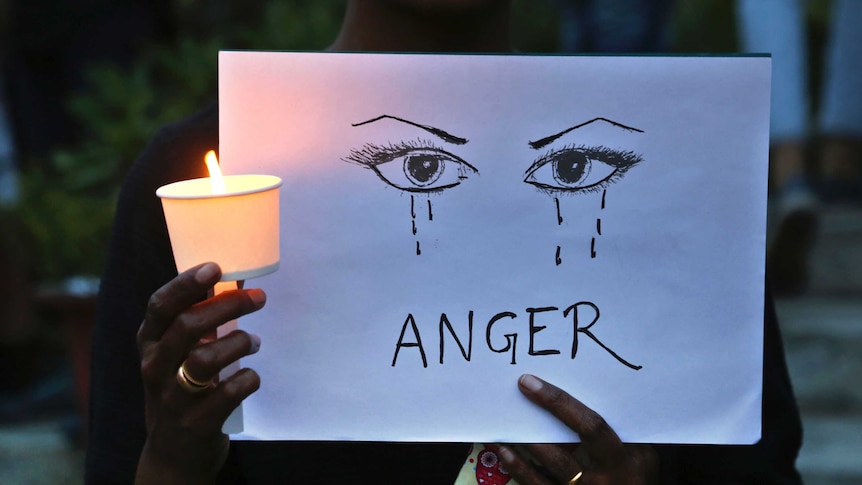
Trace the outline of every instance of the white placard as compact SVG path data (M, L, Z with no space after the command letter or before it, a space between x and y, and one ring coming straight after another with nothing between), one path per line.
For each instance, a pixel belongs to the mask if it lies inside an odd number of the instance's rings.
M261 353L242 362L260 372L263 387L244 403L245 430L234 439L514 442L572 441L578 437L521 395L515 384L520 373L533 373L563 388L600 413L626 442L748 444L760 438L762 382L764 252L768 138L770 59L763 57L610 57L222 52L220 56L220 157L226 173L261 173L281 176L281 270L248 283L268 292L266 308L241 320L240 326L263 337Z

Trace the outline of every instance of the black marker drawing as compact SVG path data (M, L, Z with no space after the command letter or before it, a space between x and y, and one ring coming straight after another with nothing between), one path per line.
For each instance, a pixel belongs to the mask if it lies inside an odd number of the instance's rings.
M595 335L593 328L600 319L600 309L595 303L588 301L580 301L561 310L558 306L528 307L524 310L528 315L528 323L526 329L529 342L527 357L543 357L561 355L561 350L554 348L539 348L540 333L551 325L558 326L568 321L572 322L572 338L570 360L576 360L580 346L579 334L585 335L620 363L635 371L642 369L643 365L635 365L624 359ZM485 341L487 349L491 352L499 354L510 353L509 365L517 365L517 343L520 333L514 330L524 319L518 320L519 315L511 311L501 311L490 317L485 326ZM438 322L439 348L439 364L444 366L445 343L447 333L457 346L464 361L470 363L473 353L474 311L470 309L467 314L466 339L463 334L463 326L460 337L447 313L441 313ZM408 314L401 327L399 336L396 342L391 367L396 367L401 349L417 348L423 369L428 367L428 360L423 345L420 331L421 327L412 313ZM585 308L594 315L590 322L584 326L580 326L579 312ZM559 342L544 338L545 347ZM413 338L404 339L409 327L413 334ZM467 343L466 349L463 343L465 339ZM495 328L499 324L503 329ZM562 312L562 320L558 317Z
M596 219L596 231L598 236L602 236L601 223L601 219L600 217ZM601 206L600 210L604 210L606 197L607 189L603 189L601 201ZM595 243L595 237L593 237L591 245L591 258L596 258Z
M555 140L568 133L575 130L591 124L598 121L602 121L623 129L629 131L643 133L643 130L637 129L602 117L598 117L571 127L564 130L558 133L529 143L530 147L534 149L539 149L555 141Z
M416 197L426 197L428 222L434 221L430 194L438 194L458 185L480 171L462 158L423 138L382 145L367 143L360 149L353 149L343 160L371 169L385 184L410 194L411 233L416 236L415 253L421 256L421 246L418 237ZM606 188L623 178L627 171L642 161L642 156L631 151L617 150L601 146L568 145L561 148L551 150L533 162L526 171L523 181L554 197L557 226L564 224L559 195L572 195L602 191L601 208L605 208ZM591 302L581 301L562 310L563 319L571 314L574 328L570 359L575 359L579 348L578 335L583 334L593 341L620 363L634 370L640 370L643 366L631 364L598 339L591 329L599 319L599 308ZM500 354L511 353L510 365L516 365L518 332L502 333L506 346L493 345L492 338L494 325L511 323L518 315L508 310L492 315L485 328L486 343L489 351ZM470 362L473 349L473 325L474 311L469 310L467 320L467 344L466 348L447 315L441 312L439 323L439 364L444 364L444 336L447 332L455 342L464 360ZM536 345L537 335L549 326L536 322L539 314L544 320L561 309L555 306L525 308L528 314L529 356L550 356L562 354L560 350L552 348L540 348ZM396 366L402 348L417 348L424 369L429 365L415 317L410 312L404 321L396 344L391 366ZM466 144L468 140L451 134L441 129L388 115L382 115L351 126L357 127L383 120L394 120L423 130L454 146ZM589 124L601 121L631 132L643 131L603 118L597 118L530 143L530 148L539 149L554 142L560 137ZM587 326L579 327L578 308L586 305L594 311L595 317ZM561 247L556 246L555 265L561 265ZM596 237L591 238L591 257L596 258L595 246ZM601 218L596 218L596 235L601 236ZM404 340L409 326L415 338Z
M570 145L558 150L552 150L535 161L525 172L524 182L528 183L549 194L567 194L597 192L618 181L625 175L627 171L642 161L642 157L634 152L614 150L603 146L589 147L581 145L577 146Z
M412 233L415 237L417 234L416 217L414 196L412 193L410 197L411 202L410 207L411 213ZM421 255L420 243L417 238L416 245L416 256Z
M591 329L598 321L600 317L600 311L597 305L588 301L582 301L567 308L564 312L564 317L567 317L571 311L573 318L573 325L575 329L575 335L572 346L571 358L575 360L579 348L577 334L582 333L594 341L618 361L624 365L634 370L639 370L644 367L640 365L635 365L625 360L609 347L603 343L592 333ZM590 306L595 313L594 319L587 325L583 327L579 326L578 315L578 306Z
M559 200L556 196L554 199L556 208L557 226L562 225L563 219L560 212L560 205ZM560 256L561 248L559 245L556 249L555 260L555 265L558 266L563 262Z
M428 221L434 221L430 194L439 193L459 185L472 176L480 174L478 169L460 157L436 145L431 140L417 139L382 145L367 143L360 149L352 149L344 161L357 164L371 170L385 183L402 191L410 193L412 235L417 236L416 216L414 195L427 194ZM389 115L383 115L361 122L352 124L353 127L359 127L383 120L391 120L424 130L449 144L462 145L468 142L467 138L458 137L438 128ZM416 255L421 255L420 241L416 239Z
M467 138L463 138L452 135L438 128L421 124L400 118L388 115L382 115L366 121L352 124L353 127L357 127L378 121L384 119L390 119L404 123L424 130L437 136L447 142L458 145L464 144L468 142Z
M559 200L556 196L555 199L554 197L557 214L557 225L561 225L563 221L563 219L560 213L560 205Z
M560 204L560 195L577 195L602 191L601 209L604 209L607 187L620 181L630 169L643 161L642 156L634 151L614 149L602 145L592 146L570 144L558 149L552 149L534 161L525 172L524 182L533 185L539 190L554 197L558 227L563 221ZM561 137L578 129L597 122L603 122L632 133L644 133L644 131L609 119L600 117L575 125L560 132L528 143L531 148L537 150L554 142ZM590 245L590 258L596 258L595 242L596 238L592 237ZM560 254L561 250L558 245L555 255L555 263L558 267L561 263ZM597 235L601 236L601 220L597 218L596 227Z
M425 193L440 192L458 185L471 176L479 173L477 169L461 158L425 140L418 139L385 145L366 144L360 149L353 149L343 160L360 165L372 170L385 183L400 190L416 193Z

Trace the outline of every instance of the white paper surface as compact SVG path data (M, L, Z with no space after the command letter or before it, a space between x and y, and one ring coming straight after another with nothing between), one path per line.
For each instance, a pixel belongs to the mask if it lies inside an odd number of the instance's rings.
M264 288L269 298L264 310L242 319L239 326L262 336L261 352L242 362L261 373L262 388L244 403L245 432L234 439L554 442L576 440L578 436L522 397L515 384L520 373L533 373L563 388L600 413L626 442L751 443L760 438L762 379L764 255L770 60L762 57L572 57L224 52L220 54L220 158L226 173L261 173L281 176L281 270L246 284ZM441 313L467 350L472 313L472 348L466 361L444 321L441 347ZM538 141L593 120L536 149Z

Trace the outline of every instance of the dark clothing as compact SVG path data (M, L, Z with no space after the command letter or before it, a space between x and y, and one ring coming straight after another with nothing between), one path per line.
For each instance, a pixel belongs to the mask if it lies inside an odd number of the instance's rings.
M218 105L213 105L189 119L162 129L135 163L121 192L109 257L100 292L93 346L90 441L86 465L86 483L131 483L145 439L143 386L135 337L150 295L177 275L161 205L154 192L159 186L175 181L206 176L203 156L207 150L218 146ZM344 483L370 481L383 484L452 484L470 448L467 444L416 444L316 442L232 442L229 459L221 478L222 483ZM801 428L785 365L775 317L770 305L766 317L766 336L763 439L759 445L746 447L682 446L659 446L666 483L707 483L709 479L725 477L752 484L800 484L793 465L801 440Z

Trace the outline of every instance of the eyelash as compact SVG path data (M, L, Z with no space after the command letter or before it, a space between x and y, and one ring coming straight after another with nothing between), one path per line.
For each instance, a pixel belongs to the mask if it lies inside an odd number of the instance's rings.
M612 149L602 145L594 146L578 145L570 144L557 149L550 150L537 159L525 172L525 176L536 169L554 160L554 156L567 151L579 151L591 159L598 160L619 169L627 169L641 162L642 156L632 151L623 151Z
M385 163L389 162L399 157L405 156L412 152L419 150L425 150L442 154L451 157L478 172L479 171L460 157L446 151L427 140L417 138L416 140L410 140L400 141L396 143L391 142L386 146L369 143L364 144L360 150L352 149L349 155L343 158L343 160L370 168Z

